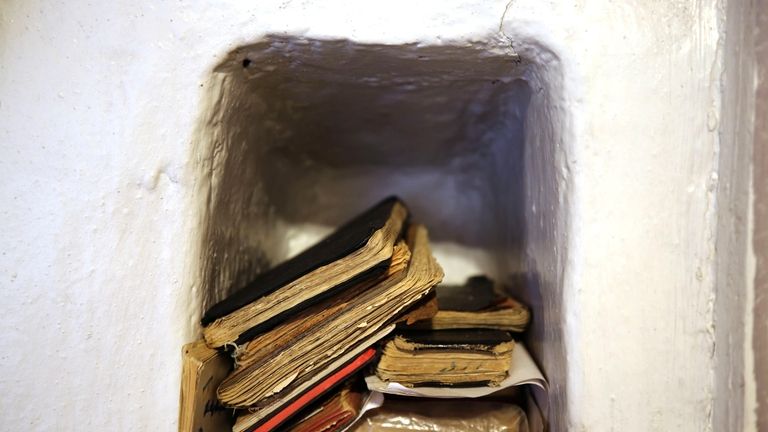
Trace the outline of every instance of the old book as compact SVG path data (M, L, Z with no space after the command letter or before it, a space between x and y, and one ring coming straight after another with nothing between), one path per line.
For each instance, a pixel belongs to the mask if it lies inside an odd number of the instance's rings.
M385 200L349 222L312 247L257 277L245 287L209 309L202 319L204 337L209 346L216 348L229 344L242 344L300 311L360 282L383 273L388 267L394 248L408 217L408 211L402 202L393 197Z
M491 279L484 276L475 276L468 279L464 285L441 285L436 288L438 312L431 320L418 323L417 326L435 329L458 329L481 328L500 329L515 332L523 332L530 321L530 313L527 307L510 297L503 294Z
M300 382L335 360L340 355L375 334L430 292L442 278L443 272L432 255L426 229L418 224L408 230L407 245L402 243L397 247L387 278L367 289L351 289L322 307L333 312L319 317L315 314L298 315L241 347L238 353L238 368L223 381L218 390L219 399L231 407L250 407L263 405L273 398L283 397L282 390L295 382Z
M406 386L476 386L481 385L496 386L507 377L512 353L515 343L510 334L505 331L486 329L452 329L450 330L413 330L399 334L385 344L381 358L376 369L376 376L385 381L393 381Z
M375 358L376 350L372 348L368 348L343 366L326 377L315 385L309 388L294 399L288 401L270 416L254 422L256 416L246 415L239 419L232 431L237 432L241 430L252 432L267 432L275 430L296 414L329 391L343 382L361 369Z
M342 387L327 396L320 406L303 415L299 420L289 425L287 425L285 429L291 432L339 432L355 420L360 412L364 402L364 395L360 388L356 388L349 382Z
M226 409L217 401L216 390L221 381L225 378L232 368L232 361L228 356L207 347L204 341L199 341L184 345L183 354L179 432L220 432L229 431L234 423L234 418L231 410Z
M326 366L304 380L292 383L280 392L279 397L272 398L260 406L255 406L243 411L232 428L233 432L263 432L275 429L330 390L350 377L374 359L376 352L370 345L387 335L394 326L387 326L365 340L360 345L353 347Z
M337 316L350 307L354 299L366 290L388 279L402 277L412 254L403 240L396 245L388 271L375 279L365 281L331 298L309 308L265 333L244 344L235 353L237 368L241 369L278 354L308 332L312 332L318 326Z

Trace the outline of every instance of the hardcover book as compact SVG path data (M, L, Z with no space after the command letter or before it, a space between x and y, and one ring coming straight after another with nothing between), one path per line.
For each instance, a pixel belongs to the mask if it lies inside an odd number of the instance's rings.
M417 323L418 326L437 330L442 329L462 329L479 328L500 329L515 332L523 332L530 321L530 313L527 307L514 299L503 294L500 288L490 278L483 276L475 276L468 279L464 285L441 285L436 288L438 311L434 317L429 321Z
M222 353L207 347L203 340L184 345L182 356L182 373L179 432L221 432L230 430L235 421L231 411L224 408L218 400L216 393L217 387L230 371L232 367L231 359Z
M312 247L255 278L251 283L209 309L202 318L204 338L210 347L217 348L229 344L239 345L266 331L304 309L365 280L377 277L387 270L396 242L400 237L408 216L408 211L402 202L392 196L352 220Z
M282 425L315 401L362 369L375 358L376 350L365 345L352 349L310 378L300 383L296 383L281 391L280 397L274 398L262 406L241 411L233 428L233 432L265 432L273 430ZM379 337L383 337L384 332L380 332Z
M385 344L381 358L376 369L376 376L385 381L393 381L406 386L476 386L481 385L496 386L507 377L510 365L510 361L515 343L510 334L505 331L486 329L455 329L453 330L414 330L398 334L391 340Z
M266 404L270 399L282 397L282 390L293 383L302 381L335 360L341 354L365 341L369 344L374 343L369 338L394 321L430 292L442 278L443 272L432 255L426 230L423 226L415 225L408 230L407 242L398 243L388 272L372 286L364 286L372 282L366 282L288 320L272 330L243 345L237 352L238 366L221 384L218 391L218 398L225 404L232 407L252 407Z
M351 385L347 384L334 393L330 394L328 398L317 408L308 413L296 423L288 426L286 429L291 432L339 432L353 422L357 417L363 405L364 400L364 396L362 392Z

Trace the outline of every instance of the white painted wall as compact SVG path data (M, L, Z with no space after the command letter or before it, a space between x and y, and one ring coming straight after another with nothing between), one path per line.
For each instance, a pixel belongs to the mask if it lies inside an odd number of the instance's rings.
M718 200L718 179L731 175L719 166L721 144L738 145L719 136L721 120L734 113L722 110L725 13L723 2L653 1L598 3L521 0L514 1L370 2L200 2L194 5L127 2L86 4L6 1L0 9L0 266L0 287L6 316L0 329L0 410L7 430L172 430L176 423L181 344L194 338L203 295L198 264L200 250L204 148L195 145L204 134L203 113L208 111L212 69L234 48L255 42L267 33L346 38L359 42L445 44L497 40L500 28L516 50L539 65L558 65L537 70L551 100L539 112L556 125L548 145L564 218L543 221L559 238L558 253L546 253L547 242L538 242L529 253L549 257L555 278L546 293L551 308L545 342L562 346L567 357L544 354L542 360L557 389L555 427L560 430L695 431L711 429L715 397L714 322L718 213L727 204Z

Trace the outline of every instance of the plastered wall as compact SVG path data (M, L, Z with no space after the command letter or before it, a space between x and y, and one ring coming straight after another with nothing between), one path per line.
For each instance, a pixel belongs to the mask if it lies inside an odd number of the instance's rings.
M754 36L755 58L757 69L756 77L754 146L752 176L754 187L750 209L754 231L749 249L754 252L753 273L748 273L747 277L754 275L754 289L752 298L747 298L748 312L753 311L752 322L748 320L747 324L752 327L752 331L747 333L747 377L756 377L756 384L746 380L747 398L746 405L746 419L757 422L759 431L768 430L768 234L768 156L768 90L768 14L768 1L760 0L756 2L756 26Z
M562 321L550 334L564 350L544 359L561 405L553 421L558 430L696 431L713 429L719 371L716 365L717 254L718 214L729 204L718 191L719 180L744 167L720 165L721 145L741 145L723 138L723 122L735 112L723 100L727 54L724 49L728 6L737 2L648 1L601 3L516 0L512 2L258 2L199 2L194 4L141 2L82 3L5 2L0 10L0 286L5 313L0 334L0 411L7 430L173 430L176 426L181 344L197 337L197 322L204 296L200 271L204 177L199 171L208 153L194 144L205 134L200 117L213 105L208 88L213 70L233 49L256 42L266 34L349 39L359 43L443 45L502 38L540 64L557 64L557 76L540 78L559 89L547 106L564 114L555 131L525 131L547 148L557 187L556 205L568 210L568 219L543 221L561 235L541 235L537 248L561 274L544 293ZM740 332L735 312L724 308L719 324ZM739 412L738 406L723 411L725 425ZM526 218L533 223L538 213L526 208ZM569 253L543 253L549 248Z

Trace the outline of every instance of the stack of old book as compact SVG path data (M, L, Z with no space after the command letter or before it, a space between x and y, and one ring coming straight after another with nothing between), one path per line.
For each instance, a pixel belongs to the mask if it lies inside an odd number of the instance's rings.
M322 395L341 385L376 357L376 349L371 347L392 332L396 321L409 317L428 318L436 313L428 302L435 286L442 280L443 272L433 256L425 227L410 223L407 207L397 198L389 198L352 220L312 247L255 278L250 284L209 309L202 318L204 342L187 347L183 372L181 429L216 421L225 422L233 410L238 414L233 431L267 431L285 427ZM329 403L342 415L330 417L336 426L350 420L343 401L356 399L350 396ZM223 350L234 359L233 367L221 369ZM296 425L306 430L314 428L316 419ZM205 366L214 363L218 365L207 370Z
M545 430L545 421L532 387L546 389L546 383L517 335L525 330L530 320L529 309L505 293L523 287L503 286L484 276L474 276L461 285L444 285L436 287L437 313L431 318L408 325L399 325L393 337L384 340L380 360L365 381L370 390L411 399L399 405L388 399L381 410L368 412L358 423L363 430L433 430L536 432Z

